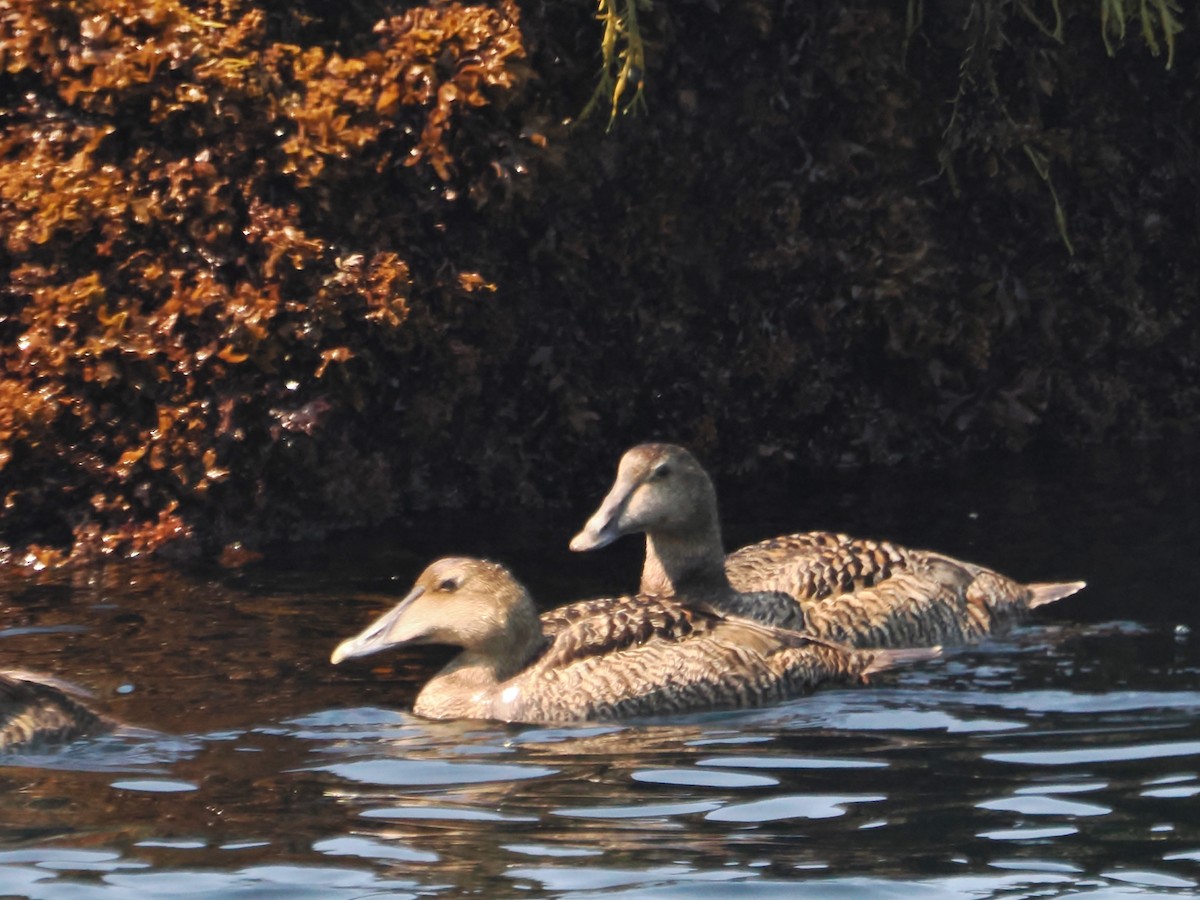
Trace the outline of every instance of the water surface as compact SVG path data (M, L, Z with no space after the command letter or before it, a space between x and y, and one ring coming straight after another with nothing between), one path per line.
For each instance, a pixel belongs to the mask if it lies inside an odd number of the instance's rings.
M881 677L865 688L831 690L767 709L597 726L541 727L425 722L405 712L419 682L445 655L436 649L329 667L330 649L398 597L434 555L468 552L505 560L548 602L625 589L635 581L640 547L630 539L602 554L572 557L564 545L606 487L599 472L573 517L533 512L415 517L388 529L275 553L261 564L232 572L119 567L44 580L0 582L0 664L50 672L88 687L106 711L135 727L52 752L0 756L0 895L34 897L443 896L666 897L919 897L1194 896L1200 888L1200 650L1192 559L1198 541L1195 478L1165 450L1000 463L920 475L891 470L834 477L821 484L761 485L725 498L730 545L789 530L828 527L945 549L1030 580L1086 578L1091 587L1002 639Z

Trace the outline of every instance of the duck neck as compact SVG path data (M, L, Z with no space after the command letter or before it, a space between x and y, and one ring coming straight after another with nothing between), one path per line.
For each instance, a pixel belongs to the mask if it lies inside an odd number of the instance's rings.
M687 595L692 598L710 600L733 591L724 569L725 559L719 529L713 525L699 532L682 535L647 534L645 561L640 588L641 592L666 596Z
M471 658L472 654L465 650L424 685L414 703L414 711L421 715L437 718L487 718L491 700L499 683L494 668Z
M544 650L545 638L534 604L530 600L510 610L502 629L480 644L465 649L447 664L421 691L416 708L419 713L461 717L486 716L491 696L499 686L528 666Z

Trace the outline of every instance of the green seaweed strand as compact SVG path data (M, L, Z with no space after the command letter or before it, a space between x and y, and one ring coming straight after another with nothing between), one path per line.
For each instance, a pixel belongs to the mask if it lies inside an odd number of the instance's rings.
M601 68L596 88L580 115L580 120L586 119L602 100L610 109L608 128L612 128L618 116L647 108L644 93L645 45L641 34L637 8L639 0L599 0L597 17L603 24L603 34L601 42ZM648 7L648 0L642 0Z
M1184 29L1177 15L1181 13L1181 8L1175 0L1138 0L1136 10L1130 0L1100 0L1101 33L1109 56L1115 56L1116 44L1123 42L1126 36L1128 20L1136 15L1140 23L1142 37L1153 56L1159 56L1165 43L1167 53L1166 68L1172 69L1175 56L1175 36Z

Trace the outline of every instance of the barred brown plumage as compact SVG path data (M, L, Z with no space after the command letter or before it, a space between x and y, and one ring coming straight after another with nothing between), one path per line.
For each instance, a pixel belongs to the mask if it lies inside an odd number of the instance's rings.
M936 651L855 651L793 631L719 613L702 604L686 605L674 598L645 595L591 600L551 610L539 618L529 593L503 566L477 559L448 558L435 561L417 579L411 591L397 606L333 651L333 664L401 644L438 643L462 647L462 651L423 687L414 704L414 712L432 718L472 718L527 722L552 722L610 719L693 710L754 706L806 694L823 684L856 682L881 669L935 655Z
M906 647L969 643L998 632L1026 616L1030 609L1067 597L1084 587L1084 582L1020 584L996 572L931 551L913 550L882 541L864 540L837 533L813 532L774 537L724 556L715 491L707 473L688 450L671 444L641 444L623 454L616 481L601 505L570 544L573 550L597 549L628 533L644 532L648 541L640 591L704 602L716 609L790 628L804 627L821 637L857 647Z
M109 730L111 723L85 706L74 694L78 689L52 678L14 670L1 670L0 675L0 752L33 748L55 743L64 743L80 737Z

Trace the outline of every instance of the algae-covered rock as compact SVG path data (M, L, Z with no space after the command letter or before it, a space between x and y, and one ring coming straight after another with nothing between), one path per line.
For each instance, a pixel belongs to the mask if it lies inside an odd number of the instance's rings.
M193 553L358 524L428 505L547 504L595 493L624 446L654 436L691 444L715 470L752 476L776 469L946 458L990 447L1166 436L1194 426L1200 406L1197 318L1197 58L1184 32L1155 30L1162 57L1123 47L1113 19L1055 4L950 4L687 2L640 7L645 115L573 122L595 91L602 36L593 6L561 3L271 4L253 0L48 0L0 10L0 542L8 559L39 567L100 554Z

